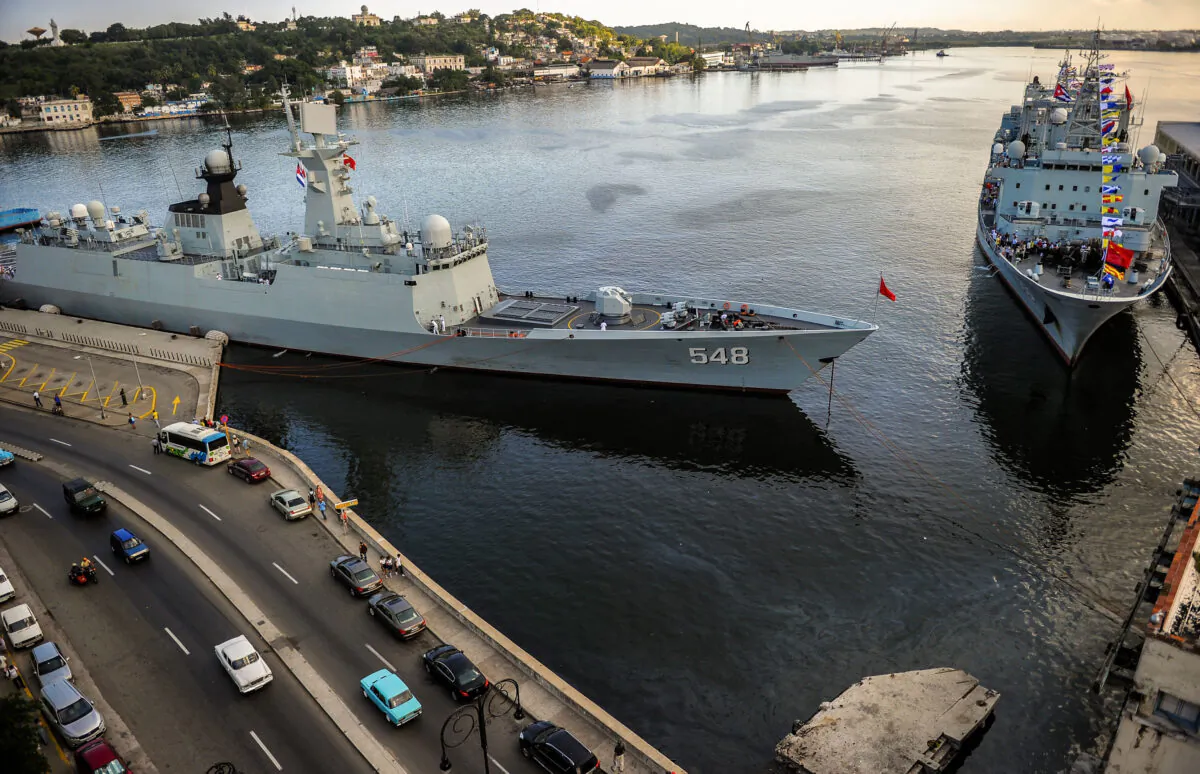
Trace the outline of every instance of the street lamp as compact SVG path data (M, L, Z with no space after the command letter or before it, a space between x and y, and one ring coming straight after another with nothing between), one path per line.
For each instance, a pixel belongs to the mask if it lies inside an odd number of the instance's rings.
M91 369L93 386L96 388L98 401L100 397L100 389L97 382L93 364L90 356L87 358L90 370ZM100 401L100 415L102 420L105 419L105 410L103 401Z
M440 738L442 750L440 770L444 772L452 769L452 764L447 755L447 749L461 746L478 727L485 774L490 774L486 726L487 720L504 716L511 712L517 721L524 719L525 715L520 703L519 685L514 679L504 679L494 684L490 690L471 704L462 706L448 716L442 727ZM447 742L447 731L452 732L451 741ZM508 693L508 686L512 687L513 695Z

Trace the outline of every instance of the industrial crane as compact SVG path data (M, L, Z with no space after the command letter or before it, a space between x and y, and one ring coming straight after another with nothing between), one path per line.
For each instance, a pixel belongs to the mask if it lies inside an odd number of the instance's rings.
M880 53L882 57L887 55L887 50L888 40L896 26L895 21L890 27L885 30L881 37Z

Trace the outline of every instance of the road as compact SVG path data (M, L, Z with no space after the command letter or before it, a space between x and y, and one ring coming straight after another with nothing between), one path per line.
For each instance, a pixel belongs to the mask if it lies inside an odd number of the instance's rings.
M152 455L149 435L94 426L18 409L0 408L0 438L73 466L82 474L113 482L167 518L221 565L350 707L362 725L391 750L411 774L436 772L440 761L440 734L443 721L456 707L446 691L430 682L420 665L420 653L439 643L428 631L409 642L398 641L367 615L365 602L353 599L330 578L328 560L342 552L323 529L307 520L285 524L266 503L274 483L250 485L225 474L223 466L203 469L165 455ZM358 680L383 666L393 667L424 705L424 717L401 729L393 729L362 696ZM491 720L488 729L492 769L499 774L531 774L540 769L519 755L515 735L522 725L510 716ZM456 771L481 772L484 766L476 738L449 753ZM205 626L188 629L192 636L206 635ZM207 634L208 647L219 641L219 635ZM16 480L18 498L29 500ZM34 467L35 463L18 462L17 467Z

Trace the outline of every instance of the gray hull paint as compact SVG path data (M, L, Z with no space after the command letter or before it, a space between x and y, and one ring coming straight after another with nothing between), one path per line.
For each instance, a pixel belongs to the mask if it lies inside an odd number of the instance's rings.
M65 248L18 245L17 280L0 283L0 301L20 298L32 308L51 303L70 315L142 327L155 323L176 332L221 330L236 342L356 358L373 358L406 365L449 367L500 373L661 385L783 393L793 390L826 364L864 339L873 329L742 332L601 331L533 331L526 338L437 336L415 330L411 309L398 282L314 282L312 270L281 271L274 285L198 280L190 266L121 259L117 277L110 256ZM693 363L693 348L711 353L724 348L726 362ZM747 363L735 364L728 356L730 347L746 347ZM363 309L380 310L367 316Z

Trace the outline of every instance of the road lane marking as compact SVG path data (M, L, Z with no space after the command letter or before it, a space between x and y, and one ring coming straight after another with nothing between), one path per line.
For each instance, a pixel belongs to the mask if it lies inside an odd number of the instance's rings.
M134 469L147 475L153 475L150 471L135 465L129 463L129 467Z
M47 511L43 507L36 503L34 503L33 506L35 508L45 515L48 518L53 519L53 516Z
M52 437L48 439L58 444L69 447L73 445L69 443Z
M7 354L8 359L11 361L7 370L2 378L0 378L0 382L7 381L15 367L17 362L16 358L10 354Z
M253 730L249 733L255 741L274 765L277 770L282 771L282 767L278 761Z
M365 647L369 650L387 667L394 672L396 671L395 667L385 658L376 650L369 644L365 644Z
M199 507L211 516L218 521L222 521L221 517L220 517L215 513L211 510L202 504L199 504Z
M108 408L109 402L112 398L117 392L119 385L119 381L114 381L114 386L110 391L109 395L105 397L103 404L103 408Z
M504 774L510 774L510 772L503 766L493 757L489 754L488 759Z
M144 413L137 418L144 419L151 416L156 411L157 395L155 388L150 385L144 385L144 390L148 390L150 392L151 402L150 408Z
M69 388L77 373L73 373L70 378L66 380L59 392L59 397L65 396L67 388Z
M164 627L164 630L169 636L178 646L184 653L186 655L190 655L190 652L188 650L174 633L168 628Z
M39 364L35 363L29 370L25 377L19 382L18 387L23 388L28 378L34 374Z
M44 391L46 386L53 378L56 371L56 367L52 367L51 371L47 378L37 390L38 391Z
M106 571L108 572L111 577L115 575L111 569L104 564L102 560L100 560L98 556L94 556L95 561Z
M277 563L273 562L273 566L277 569L290 580L295 584L298 585L298 581L285 570Z

